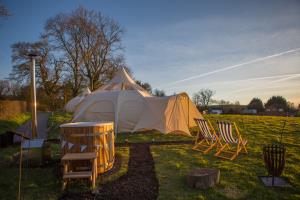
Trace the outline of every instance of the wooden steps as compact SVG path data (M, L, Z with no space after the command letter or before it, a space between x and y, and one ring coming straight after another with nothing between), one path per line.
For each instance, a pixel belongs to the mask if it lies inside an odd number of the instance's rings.
M70 179L85 178L92 178L93 173L91 172L93 171L78 171L74 172L68 172L63 175L63 179Z
M92 188L95 188L95 184L97 176L97 153L93 152L88 152L90 153L69 153L65 154L61 160L63 164L64 168L63 179L63 190L65 189L69 179L80 179L89 178L92 183ZM69 165L74 161L89 161L91 166L88 168L92 170L80 171L69 171ZM83 167L85 166L80 166Z
M97 158L97 153L95 152L90 152L86 153L67 153L62 157L62 161L67 161L82 160L91 160Z

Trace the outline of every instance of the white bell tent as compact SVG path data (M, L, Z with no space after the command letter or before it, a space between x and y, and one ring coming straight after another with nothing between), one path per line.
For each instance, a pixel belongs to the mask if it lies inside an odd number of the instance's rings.
M79 105L80 101L81 103L85 97L91 93L90 89L87 87L83 89L82 88L81 94L75 97L69 101L67 103L65 106L65 110L68 112L75 112L77 105Z
M84 99L77 107L74 114L73 122L100 121L115 121L115 132L130 132L155 129L163 133L180 133L190 135L189 128L196 126L193 118L202 118L201 114L186 93L164 97L156 97L151 95L144 89L137 84L135 82L127 73L123 67L117 73L115 77L106 85L105 85L84 98Z

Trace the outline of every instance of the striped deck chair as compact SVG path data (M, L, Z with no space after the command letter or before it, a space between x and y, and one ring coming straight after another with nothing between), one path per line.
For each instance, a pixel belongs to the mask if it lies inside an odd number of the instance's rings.
M217 145L217 147L222 146L218 136L217 135L210 122L204 119L197 119L195 118L194 120L198 126L199 130L198 130L195 142L193 149L196 150L203 152L204 154L208 153L211 149Z
M221 121L217 122L220 134L220 138L226 143L216 152L215 156L231 160L234 160L243 149L245 153L248 153L246 148L247 140L242 139L242 137L236 124L236 123L227 122ZM233 127L231 126L234 126L236 137L233 136ZM223 152L225 154L224 156L219 155Z

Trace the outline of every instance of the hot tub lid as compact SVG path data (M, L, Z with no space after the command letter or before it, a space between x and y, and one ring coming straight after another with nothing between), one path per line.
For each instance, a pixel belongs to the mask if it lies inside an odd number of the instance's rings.
M61 123L60 128L71 127L93 127L107 125L111 125L114 123L110 121L99 121L97 122L78 122L68 123L62 124Z

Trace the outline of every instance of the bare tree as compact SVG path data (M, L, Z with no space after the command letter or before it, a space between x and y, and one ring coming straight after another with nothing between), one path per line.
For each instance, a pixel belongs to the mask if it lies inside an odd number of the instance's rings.
M195 103L196 106L200 106L200 97L199 93L194 93L192 98L194 103Z
M46 35L54 42L57 49L62 52L67 68L71 74L71 80L73 80L73 96L77 95L84 81L85 77L91 90L95 90L110 78L111 74L114 74L119 66L124 65L123 58L118 52L122 49L121 42L121 37L123 33L123 30L116 22L109 18L104 16L99 12L84 9L83 7L81 7L70 13L61 13L52 18L47 21L45 28Z
M227 105L231 104L230 101L227 101L222 99L216 102L219 104L222 105Z
M15 98L20 98L21 91L23 88L21 87L23 86L18 83L19 82L14 81L10 81L9 90L9 95L10 95Z
M166 96L165 91L163 90L155 89L153 93L154 96L162 97Z
M83 58L84 66L82 72L84 76L88 78L91 90L97 89L99 87L108 79L108 75L113 73L117 71L119 64L123 64L123 57L118 54L122 50L121 41L121 37L124 31L115 21L109 18L104 16L99 12L92 11L88 11L80 7L76 12L78 14L74 17L81 19L79 24L82 29L84 37L81 38L80 47Z
M21 98L21 94L22 86L16 81L4 80L0 80L0 99L19 99Z
M151 94L152 94L152 88L150 84L146 82L141 82L143 81L136 80L136 83L147 91Z
M37 80L38 86L42 89L41 91L47 95L48 99L48 103L51 108L55 108L60 91L61 90L62 72L63 63L55 58L52 52L52 48L46 40L42 40L34 43L23 42L19 42L12 45L12 55L13 69L10 75L10 79L26 85L30 77L30 64L28 54L34 52L38 54L39 56L37 60L36 69Z
M259 98L253 98L249 103L247 106L248 109L255 109L258 111L256 112L260 112L264 111L264 106L262 100Z
M11 80L15 80L20 83L25 84L29 81L30 77L30 66L28 54L32 53L32 52L36 53L40 47L40 43L19 42L18 42L11 46L12 51L12 55L11 55L13 67L12 66L12 71L9 76Z
M235 101L234 104L235 105L240 105L240 102L239 101Z
M49 19L46 24L45 29L46 34L44 36L49 38L49 41L53 44L58 55L62 55L63 61L66 65L66 70L68 73L68 77L71 82L73 96L76 96L79 92L83 80L80 71L80 66L82 62L82 58L80 54L79 42L80 32L72 28L73 23L67 23L70 17L66 14L60 13L54 17Z
M9 81L7 80L0 80L0 97L2 97L8 94L9 93L9 89L10 85L9 87Z
M193 100L196 105L196 106L200 106L207 107L211 102L212 101L212 97L215 93L215 92L209 89L201 89L201 90L194 94L193 96Z
M37 79L38 84L37 88L41 97L42 101L49 101L50 107L55 107L57 100L67 100L79 94L81 87L88 85L93 91L111 79L119 68L123 67L127 68L122 53L121 37L124 31L117 22L108 17L104 16L99 12L84 9L80 7L71 13L61 13L47 20L40 41L32 43L26 42L19 42L12 45L12 58L13 68L9 78L24 86L28 85L30 75L30 66L29 59L27 55L33 52L39 54L36 67ZM26 93L23 92L29 87L23 87L21 96Z

